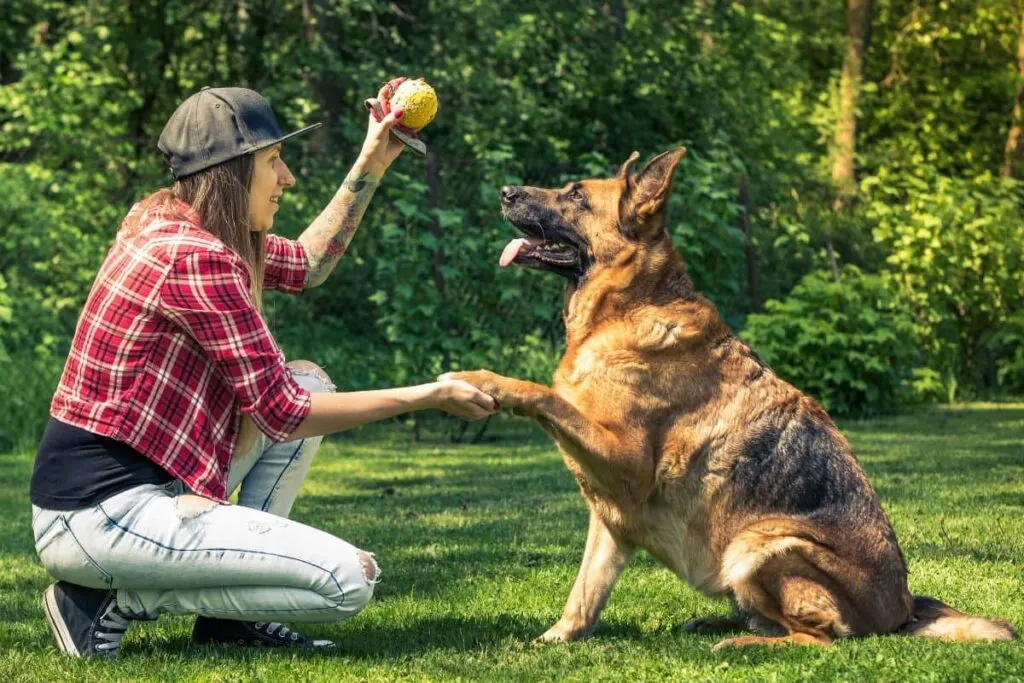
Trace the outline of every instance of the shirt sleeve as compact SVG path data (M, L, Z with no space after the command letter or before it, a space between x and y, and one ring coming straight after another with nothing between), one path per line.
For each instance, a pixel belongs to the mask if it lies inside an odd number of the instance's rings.
M249 274L244 262L234 253L216 250L198 250L178 258L173 264L160 290L161 313L187 331L198 343L233 389L240 402L242 411L250 416L261 431L274 441L285 441L310 412L310 393L299 386L286 367L284 356L256 308L251 295Z
M275 234L268 234L266 240L264 290L277 290L293 294L297 294L303 290L308 267L308 258L303 246L298 240L291 240Z

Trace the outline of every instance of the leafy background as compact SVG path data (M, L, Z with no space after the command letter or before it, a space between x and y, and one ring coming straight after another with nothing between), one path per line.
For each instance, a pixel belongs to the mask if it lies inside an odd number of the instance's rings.
M285 153L298 178L276 223L280 233L295 237L332 195L358 150L366 121L359 102L394 75L426 76L440 94L441 114L423 134L432 152L428 162L404 154L385 179L347 256L325 285L296 299L269 295L268 316L288 355L322 363L342 389L425 381L448 368L481 366L542 381L549 377L561 343L561 287L554 277L496 267L497 254L513 232L499 217L497 189L506 182L554 186L574 177L608 174L635 149L646 157L680 143L691 150L677 177L670 229L697 285L788 380L820 397L835 414L872 415L917 402L999 397L1024 389L1024 296L1022 188L1012 140L1020 131L1022 8L1019 0L849 0L845 3L622 0L567 3L466 0L128 0L124 2L5 0L0 42L0 386L7 407L0 448L37 440L80 307L121 218L134 201L170 181L154 143L174 106L203 85L245 85L267 96L285 129L323 120L321 132L289 144ZM846 12L866 7L869 20L856 73L849 48L859 36ZM838 183L833 168L838 155L856 171L853 185ZM857 120L855 146L837 144L842 121Z

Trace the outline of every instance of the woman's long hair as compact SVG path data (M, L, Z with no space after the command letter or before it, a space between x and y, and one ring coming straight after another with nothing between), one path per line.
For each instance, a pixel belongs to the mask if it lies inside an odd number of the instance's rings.
M202 228L213 235L238 254L248 266L250 271L252 297L258 309L262 309L266 232L250 230L249 192L254 166L254 154L249 153L177 180L170 188L161 189L142 200L142 209L163 205L169 208L173 206L173 200L177 199L189 204L199 217ZM142 226L134 225L130 229L136 229ZM145 210L138 212L140 219Z

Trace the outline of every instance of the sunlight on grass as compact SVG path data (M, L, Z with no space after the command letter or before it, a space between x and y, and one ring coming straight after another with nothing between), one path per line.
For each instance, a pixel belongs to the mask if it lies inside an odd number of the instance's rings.
M957 645L889 636L844 642L827 650L790 648L711 654L714 637L687 636L678 628L693 616L726 613L726 605L701 597L642 552L632 563L613 594L595 638L568 646L534 647L530 642L558 617L578 566L586 528L586 510L574 483L548 439L529 426L509 418L489 430L487 443L458 447L437 439L415 444L397 428L374 427L328 441L295 508L294 516L376 552L384 573L375 600L360 617L338 627L313 626L305 630L340 641L340 649L328 655L190 648L191 618L166 618L134 628L116 665L70 660L57 654L40 611L39 596L49 581L33 555L26 490L32 461L31 453L9 454L0 461L6 486L0 493L6 514L0 521L0 574L3 584L0 674L12 680L454 680L815 680L1022 680L1024 650L1019 643ZM845 430L877 489L910 563L912 591L935 596L963 610L1001 616L1024 626L1024 405L972 405L845 425Z

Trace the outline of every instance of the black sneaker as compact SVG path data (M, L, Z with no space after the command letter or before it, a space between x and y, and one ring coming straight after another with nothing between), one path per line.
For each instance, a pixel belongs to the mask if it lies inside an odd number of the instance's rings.
M316 640L308 638L278 622L250 622L220 619L198 616L192 634L193 642L199 645L236 645L248 647L282 647L327 648L334 647L334 642L329 640Z
M83 658L93 657L116 658L121 640L131 622L130 618L117 608L115 591L90 588L60 581L45 589L43 597L43 605L45 613L60 650L71 655Z

